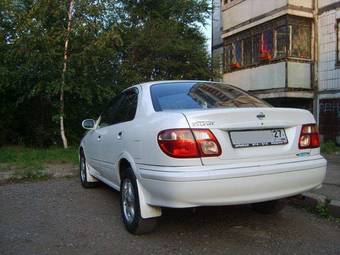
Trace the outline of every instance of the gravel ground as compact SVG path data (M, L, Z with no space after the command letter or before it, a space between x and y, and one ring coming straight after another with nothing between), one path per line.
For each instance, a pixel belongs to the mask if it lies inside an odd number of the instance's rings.
M248 206L237 206L200 208L193 214L188 210L165 210L158 228L154 233L142 236L133 236L126 232L121 222L118 193L104 186L96 189L87 190L82 188L76 178L70 179L57 179L32 183L19 183L0 186L0 254L151 254L340 254L340 223L320 218L301 209L288 206L277 216L266 216L254 213Z

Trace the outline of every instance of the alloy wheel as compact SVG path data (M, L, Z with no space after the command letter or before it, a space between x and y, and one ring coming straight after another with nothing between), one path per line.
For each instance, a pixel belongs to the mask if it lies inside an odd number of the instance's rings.
M128 223L132 223L135 217L135 202L134 189L131 180L126 178L126 179L123 180L122 191L122 196L123 212L126 219Z

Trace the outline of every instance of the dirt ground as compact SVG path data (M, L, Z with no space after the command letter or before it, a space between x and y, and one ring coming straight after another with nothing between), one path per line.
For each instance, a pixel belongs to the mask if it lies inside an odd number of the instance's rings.
M340 223L335 221L321 218L302 209L288 206L277 216L267 216L258 214L252 211L249 206L236 206L200 208L193 214L188 210L165 210L157 230L152 234L141 236L134 236L128 233L121 222L118 193L104 185L95 189L82 189L77 177L67 179L63 178L37 182L0 185L0 254L143 254L340 254Z

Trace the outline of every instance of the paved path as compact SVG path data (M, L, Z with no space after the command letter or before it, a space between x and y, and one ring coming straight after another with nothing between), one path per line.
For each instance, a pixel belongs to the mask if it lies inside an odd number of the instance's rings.
M247 206L219 207L198 209L196 213L192 215L188 210L166 210L157 231L149 235L141 236L132 236L125 231L121 222L119 204L118 193L104 186L97 189L86 190L81 187L77 179L59 179L33 183L22 183L0 186L0 254L131 254L340 254L340 223L320 218L301 209L288 206L278 216L267 216L256 214Z
M340 201L340 155L335 154L331 156L326 156L327 161L328 161L326 177L324 183L323 181L323 186L321 189L313 191L314 192L318 194L321 194L325 196L329 199L336 200Z

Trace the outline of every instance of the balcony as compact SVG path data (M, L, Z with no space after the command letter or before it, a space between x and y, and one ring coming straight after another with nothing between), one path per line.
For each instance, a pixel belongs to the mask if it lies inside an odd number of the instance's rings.
M226 37L239 32L281 16L287 14L304 17L313 18L312 14L313 0L265 0L267 1L259 0L224 0L222 7L222 24L223 30L222 37Z

